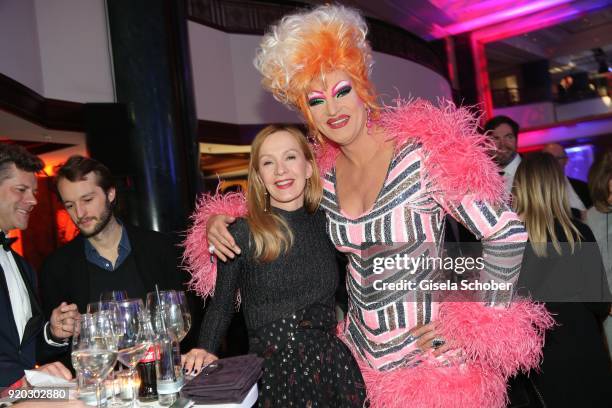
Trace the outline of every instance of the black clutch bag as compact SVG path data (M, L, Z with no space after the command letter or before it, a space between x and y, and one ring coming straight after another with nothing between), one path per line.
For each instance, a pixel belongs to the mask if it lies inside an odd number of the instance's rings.
M201 373L183 387L182 393L197 404L205 404L238 403L242 402L252 387L260 377L263 359L253 354L246 355L222 359L216 361L203 369Z

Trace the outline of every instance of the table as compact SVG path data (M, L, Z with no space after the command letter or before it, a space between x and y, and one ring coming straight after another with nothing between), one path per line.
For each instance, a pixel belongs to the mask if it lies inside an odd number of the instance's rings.
M243 401L243 402L238 404L234 403L224 404L196 404L191 407L214 408L250 408L257 403L258 396L258 392L257 383L255 383ZM140 405L141 407L154 408L161 407L158 402L146 403L141 402Z

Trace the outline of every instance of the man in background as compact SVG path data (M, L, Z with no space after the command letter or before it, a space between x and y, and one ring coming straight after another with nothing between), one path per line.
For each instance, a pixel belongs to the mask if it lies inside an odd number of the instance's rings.
M495 144L496 148L495 152L492 152L492 159L498 165L500 174L503 177L505 189L507 193L511 192L514 176L521 161L521 159L517 151L519 127L518 123L506 116L500 115L492 118L485 124L484 129Z
M566 176L566 193L573 216L584 221L586 214L586 210L592 206L592 202L587 183L577 179L571 178ZM564 148L560 144L552 143L545 146L542 151L550 154L557 159L557 161L565 175L565 168L569 160Z

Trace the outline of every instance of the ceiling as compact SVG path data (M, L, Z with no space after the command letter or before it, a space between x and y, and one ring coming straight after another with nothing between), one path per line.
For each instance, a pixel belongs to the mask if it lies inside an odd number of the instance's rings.
M77 154L83 155L86 154L85 140L85 134L80 132L67 131L50 129L45 128L6 111L0 110L0 143L16 143L24 146L31 152L40 156L45 163L45 171L49 174L53 174L53 168L67 159L70 155Z
M380 0L376 1L368 0L341 0L339 3L357 8L367 15L393 24L402 27L408 31L426 40L431 40L481 29L505 23L514 20L518 22L528 16L549 14L561 12L568 16L578 15L599 9L609 7L612 2L608 0ZM329 0L304 0L307 4L326 4Z
M486 50L489 72L493 73L506 70L522 63L542 59L551 59L551 68L567 65L570 60L581 65L581 69L591 67L596 63L589 49L601 46L612 57L612 0L377 0L341 0L340 3L357 8L367 15L401 27L428 41L472 31L487 32L488 38L504 38L499 41L487 43ZM304 0L311 4L325 4L329 0Z
M551 71L555 72L554 68L569 70L596 71L598 66L591 50L595 48L602 48L607 55L609 60L612 60L612 6L588 13L577 19L565 22L555 26L542 29L487 44L486 51L489 73L501 72L526 62L544 59L549 60Z

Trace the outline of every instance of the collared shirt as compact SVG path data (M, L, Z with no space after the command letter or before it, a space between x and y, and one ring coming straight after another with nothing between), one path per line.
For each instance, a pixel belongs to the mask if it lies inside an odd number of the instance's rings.
M125 260L131 252L131 245L126 230L118 220L122 230L118 248L118 257L114 266L111 261L101 256L91 243L85 238L85 254L87 261L107 271L112 271L118 268Z
M509 194L511 193L514 178L518 167L521 161L521 157L517 153L514 157L503 169L503 174L505 191Z
M4 272L5 277L14 319L16 324L20 342L22 341L25 328L27 323L32 316L32 311L29 296L26 285L19 270L13 255L11 251L6 251L0 247L0 265Z

